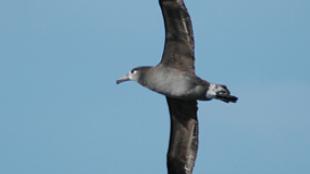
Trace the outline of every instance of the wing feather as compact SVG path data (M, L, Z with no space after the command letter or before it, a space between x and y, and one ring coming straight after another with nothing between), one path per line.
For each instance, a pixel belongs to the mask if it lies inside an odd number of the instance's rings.
M167 101L168 103L171 120L171 124L170 139L169 147L167 157L168 174L191 174L194 166L197 154L198 146L198 128L197 111L198 109L196 100L187 101L178 99L171 98L167 97Z
M161 64L190 72L194 72L195 67L194 66L194 39L191 20L188 12L183 0L159 0L161 8L165 26L165 44L163 53L161 61Z

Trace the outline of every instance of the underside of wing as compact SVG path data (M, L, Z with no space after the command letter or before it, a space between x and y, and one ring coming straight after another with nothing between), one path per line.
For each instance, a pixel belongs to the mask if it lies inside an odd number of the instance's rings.
M190 71L194 72L194 40L192 28L191 20L183 0L160 0L160 5L162 12L164 20L165 28L165 42L164 51L162 57L161 64L172 67L182 70Z
M184 101L186 100L175 99L167 97L167 101L168 103L171 120L171 124L170 139L169 147L167 155L168 160L167 162L168 170L168 174L191 174L195 163L198 147L198 135L197 104L197 100Z

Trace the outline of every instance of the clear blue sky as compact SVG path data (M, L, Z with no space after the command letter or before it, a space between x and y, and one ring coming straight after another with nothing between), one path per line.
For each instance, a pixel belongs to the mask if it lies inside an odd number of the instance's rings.
M117 86L114 81L133 67L141 65L155 65L160 59L163 47L164 31L158 0L105 1L99 0L0 0L0 174L161 174L166 173L166 156L169 132L169 115L164 97L149 91L132 82ZM240 97L240 102L236 104L227 104L216 101L199 103L200 135L199 152L194 174L310 174L310 111L310 32L310 0L187 0L186 3L192 17L196 42L196 73L210 81L227 84L234 93Z

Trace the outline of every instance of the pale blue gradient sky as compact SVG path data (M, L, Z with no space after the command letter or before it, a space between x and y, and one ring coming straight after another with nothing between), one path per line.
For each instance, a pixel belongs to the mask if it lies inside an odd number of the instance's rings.
M1 0L0 8L0 173L7 174L150 174L166 173L166 154L169 132L169 115L164 97L146 90L134 83L129 83L119 86L115 85L115 80L133 67L140 65L154 65L159 61L163 47L164 30L161 14L157 0L106 1L98 0ZM306 0L216 0L187 0L186 3L192 17L196 43L196 64L197 74L211 81L227 84L240 99L240 103L228 105L217 101L200 104L199 116L200 122L200 147L194 174L306 174L310 173L310 113L310 92L310 1Z

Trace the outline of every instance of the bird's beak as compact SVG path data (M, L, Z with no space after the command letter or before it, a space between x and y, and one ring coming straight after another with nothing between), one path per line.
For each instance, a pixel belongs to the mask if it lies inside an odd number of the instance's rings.
M128 74L122 77L116 81L116 84L119 84L123 82L131 80L130 79Z

